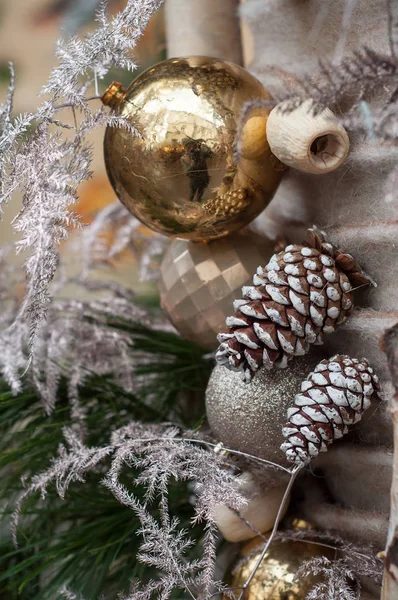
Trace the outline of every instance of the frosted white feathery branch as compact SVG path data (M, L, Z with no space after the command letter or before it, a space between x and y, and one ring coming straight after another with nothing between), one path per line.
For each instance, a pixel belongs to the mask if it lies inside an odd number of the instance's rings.
M23 355L27 346L27 358L32 359L40 325L46 317L52 294L51 287L59 262L59 246L68 236L71 229L80 226L78 215L72 209L78 198L78 186L91 176L92 151L86 140L87 134L95 127L108 125L127 128L134 134L133 128L124 119L106 113L104 109L90 111L87 90L107 73L111 67L135 69L131 52L153 13L159 8L164 0L128 0L123 10L110 18L107 13L107 2L102 2L97 15L98 27L83 38L73 36L58 42L56 53L59 63L52 71L48 82L41 91L50 97L34 112L12 119L12 108L15 85L14 69L11 65L11 79L6 101L0 109L0 206L9 201L18 189L22 194L23 200L22 208L13 222L14 230L20 235L15 248L25 255L26 294L12 321L6 319L0 332L1 359L0 365L3 375L16 392L20 389L19 373L29 364ZM67 106L78 110L81 118L72 128L56 118L60 108ZM30 331L26 341L26 323Z
M83 600L83 598L78 596L68 588L67 587L63 587L60 589L60 593L62 597L66 600Z
M60 40L57 45L56 54L59 60L59 65L53 69L48 82L43 89L43 93L52 93L54 100L62 98L76 106L86 109L85 95L87 87L95 77L103 78L112 66L133 71L136 66L130 56L130 52L145 29L151 16L162 4L164 0L128 0L124 9L110 19L107 14L107 1L102 2L97 12L97 21L100 27L86 35L83 39L73 36L66 40Z
M125 391L131 391L140 381L135 372L140 363L139 356L132 359L130 349L131 337L123 331L106 326L104 319L108 316L149 325L149 319L144 310L135 304L131 294L123 297L118 287L114 285L113 293L95 302L86 303L76 300L54 301L49 314L49 321L41 325L36 350L32 362L31 377L41 397L44 408L48 414L54 409L59 381L62 375L66 376L68 396L72 406L76 425L83 425L85 413L80 405L78 389L89 373L104 374L112 373L114 379ZM101 283L85 282L85 288L94 291L102 292ZM143 354L140 361L146 361Z
M166 600L175 589L181 589L194 599L200 589L201 598L210 598L215 589L222 589L223 583L214 581L215 548L217 536L212 513L213 506L223 501L238 510L246 503L233 484L234 476L231 469L225 469L225 458L202 447L205 443L198 438L196 444L182 438L180 430L167 424L149 425L133 422L112 434L109 444L99 447L86 447L75 432L69 429L64 430L66 444L60 447L58 457L54 459L48 470L31 478L19 502L13 520L14 538L16 542L20 509L26 498L38 492L45 499L49 486L55 485L59 495L64 498L71 483L83 482L89 472L104 473L103 483L118 501L133 511L141 523L140 533L143 539L138 557L140 561L155 568L158 574L157 579L146 584L136 584L129 595L128 599L152 598L157 592ZM207 521L202 556L188 560L185 553L194 543L188 532L182 529L177 518L169 517L168 492L169 483L176 482L191 482L196 498L194 509L195 521ZM139 471L132 479L133 485L143 486L146 491L144 498L138 498L131 487L127 488L120 479L127 468L130 474Z
M304 563L299 569L297 573L297 578L304 577L310 575L317 575L322 577L322 582L315 585L306 597L306 600L328 600L332 598L336 600L358 600L358 592L349 584L355 581L355 573L346 560L342 559L332 561L325 557L318 557Z
M142 225L118 200L98 212L91 224L79 233L75 240L74 248L81 258L81 276L85 278L95 264L106 263L115 258L126 250L131 251L138 261L140 272L140 278L143 282L159 278L159 271L160 261L168 241L166 237L153 232L149 235L142 232ZM113 243L109 244L108 233L111 237Z

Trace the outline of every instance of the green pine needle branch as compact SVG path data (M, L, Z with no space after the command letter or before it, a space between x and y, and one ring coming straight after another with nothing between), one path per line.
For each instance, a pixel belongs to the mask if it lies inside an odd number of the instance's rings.
M21 478L27 478L46 469L63 441L63 429L74 425L66 393L67 381L62 379L59 386L56 408L49 417L45 415L38 394L27 384L23 392L15 398L5 384L0 382L0 470L1 474L0 499L0 598L7 600L54 600L61 598L60 587L68 586L88 600L99 598L115 598L120 591L127 591L132 577L144 582L154 575L152 570L136 560L139 543L137 532L140 524L129 509L118 503L101 482L105 471L90 473L84 485L73 484L64 500L59 497L55 489L51 489L45 500L30 496L23 504L18 533L19 548L13 547L10 534L10 518L22 489ZM132 363L139 357L146 356L135 368L139 383L133 392L128 392L113 381L111 374L101 376L89 372L79 391L81 404L87 408L85 422L87 446L106 444L111 432L133 420L154 423L168 419L183 427L196 427L203 414L203 394L213 361L206 356L207 351L171 333L154 330L142 325L110 318L106 326L122 329L130 335ZM172 515L178 516L182 527L190 527L193 536L198 542L203 534L201 527L190 524L193 513L188 485L179 483L168 490ZM134 473L130 473L124 484L130 486ZM134 493L139 499L141 491L134 486Z

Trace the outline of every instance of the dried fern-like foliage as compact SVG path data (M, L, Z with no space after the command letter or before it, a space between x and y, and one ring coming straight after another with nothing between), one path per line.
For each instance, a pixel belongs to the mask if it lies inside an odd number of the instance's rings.
M215 589L223 589L223 584L214 580L217 534L211 515L214 504L225 500L238 511L245 501L234 490L232 472L222 467L222 458L181 438L179 429L164 425L131 423L114 431L109 442L101 447L85 446L70 428L64 430L65 442L60 447L58 456L47 470L30 480L14 514L14 535L18 542L19 512L25 501L38 492L44 500L54 484L60 497L64 498L70 487L76 491L75 483L91 482L93 474L97 485L103 484L120 504L132 511L135 518L131 521L134 532L140 536L136 559L146 566L141 580L133 583L128 596L131 600L156 597L160 594L168 599L174 590L182 590L191 597L195 597L194 590L200 590L204 597L209 597ZM180 500L185 506L188 530L181 525L181 514L174 514L178 503L176 494L180 494ZM58 571L58 580L75 584L73 576L81 577L81 573L65 575ZM189 489L185 486L188 481L195 496L195 507L189 507ZM199 541L200 552L188 552ZM53 539L55 544L58 536L54 530ZM194 525L204 520L203 527Z
M74 249L82 259L80 277L86 279L92 268L101 264L108 264L126 250L130 251L137 258L139 265L139 273L141 281L150 281L158 278L161 259L168 241L166 237L153 232L142 232L142 225L118 200L98 212L93 222L75 237ZM113 240L109 245L108 235Z
M296 573L296 579L310 575L321 575L322 581L314 586L305 600L327 600L334 598L341 600L355 600L360 597L361 587L360 580L364 578L373 582L376 586L380 586L383 572L383 563L381 559L376 557L376 549L372 546L361 546L355 545L327 531L314 535L314 531L309 529L281 532L277 537L282 540L314 540L318 543L335 549L335 560L325 557L316 557L303 563Z
M12 106L15 83L14 71L11 66L11 79L7 99L0 111L0 207L11 199L16 190L20 190L23 198L23 207L13 222L13 226L18 235L16 251L26 253L25 269L27 284L25 297L12 319L0 334L1 359L0 369L16 391L21 388L18 373L27 366L21 355L21 329L27 321L29 327L28 354L32 357L40 324L46 316L51 297L50 285L54 279L59 261L58 245L66 239L71 228L79 227L79 220L72 208L78 197L78 186L90 176L91 150L86 141L87 134L95 127L107 125L129 127L123 119L107 115L103 109L91 110L87 91L113 67L134 70L135 66L130 54L153 12L162 4L162 0L128 0L124 9L112 17L107 16L107 3L103 1L97 15L98 28L83 38L75 36L59 41L56 52L58 62L42 91L47 97L37 111L13 118ZM80 115L73 127L64 123L57 116L65 106ZM10 349L15 358L12 362L6 361ZM7 346L8 352L2 352Z
M376 86L387 85L393 85L397 82L398 70L398 64L395 56L382 56L365 46L349 56L345 57L338 66L320 61L320 71L314 76L304 77L300 82L301 90L298 90L298 94L286 96L286 110L292 110L298 106L307 98L312 98L315 106L336 106L345 101L348 96L355 98L356 102L363 100L369 93L374 91Z

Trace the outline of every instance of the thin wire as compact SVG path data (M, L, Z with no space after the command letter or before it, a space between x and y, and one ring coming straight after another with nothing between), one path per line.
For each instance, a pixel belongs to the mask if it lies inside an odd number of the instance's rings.
M73 106L72 105L72 110L74 122L75 127L76 131L78 129L78 125L76 115L75 107Z
M283 467L283 466L268 460L240 451L225 447L226 446L222 445L222 449L226 451L234 454L243 456L250 459L269 465L284 471L290 474L294 473L294 469ZM192 443L205 444L211 447L219 447L219 444L217 444L203 440L194 439L186 438L170 438L170 440L186 441Z
M240 451L229 448L219 443L217 444L203 440L193 438L171 437L150 437L146 438L137 438L130 441L134 443L141 443L157 441L168 442L185 442L206 445L214 448L218 447L223 450L230 453L243 456L248 458L284 471L290 475L295 474L297 467L287 468L268 460Z
M363 287L367 287L371 285L377 285L374 282L370 281L366 283L364 283L356 287L349 290L349 292L353 292Z

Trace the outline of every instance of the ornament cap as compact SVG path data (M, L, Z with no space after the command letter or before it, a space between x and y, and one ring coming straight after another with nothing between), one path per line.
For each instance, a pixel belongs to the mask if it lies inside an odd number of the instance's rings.
M125 98L127 90L124 87L120 82L114 81L107 89L101 98L103 104L112 108L115 108L122 103Z

